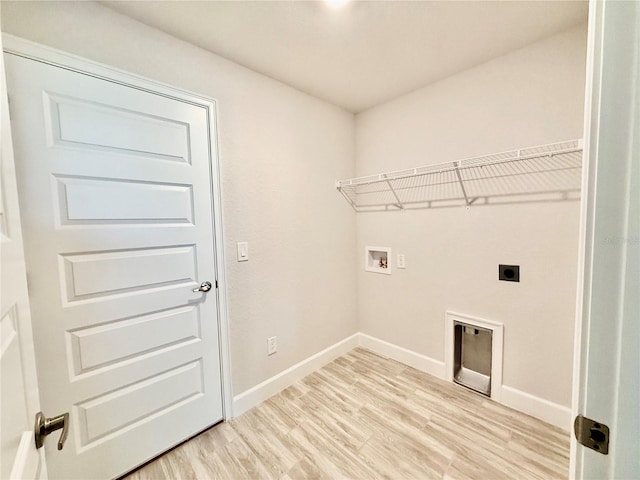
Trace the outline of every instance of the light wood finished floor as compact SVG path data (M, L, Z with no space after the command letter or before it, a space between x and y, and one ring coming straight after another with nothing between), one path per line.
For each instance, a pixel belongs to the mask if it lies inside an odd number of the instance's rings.
M569 435L557 428L498 404L464 388L435 378L405 365L359 348L343 356L239 417L210 429L131 474L127 480L172 478L179 479L281 479L285 480L354 478L425 479L535 479L568 478Z

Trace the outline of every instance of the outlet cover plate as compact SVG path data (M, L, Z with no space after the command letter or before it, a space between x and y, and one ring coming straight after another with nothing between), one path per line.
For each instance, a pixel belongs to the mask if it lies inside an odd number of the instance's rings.
M499 264L499 280L502 281L516 282L520 282L519 265L507 265Z
M276 353L277 351L277 338L275 335L274 337L270 337L267 339L268 349L268 355L272 355Z

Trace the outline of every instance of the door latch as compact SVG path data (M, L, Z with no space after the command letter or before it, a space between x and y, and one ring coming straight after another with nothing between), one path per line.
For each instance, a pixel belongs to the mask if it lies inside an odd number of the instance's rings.
M61 451L63 447L68 435L69 416L68 412L52 418L46 418L42 412L38 412L35 417L35 424L34 428L35 438L35 444L37 449L41 448L44 442L44 438L51 433L62 428L62 432L57 444L57 449Z
M603 454L608 454L609 440L609 428L608 426L585 417L579 415L575 418L574 425L574 431L577 441L584 446Z

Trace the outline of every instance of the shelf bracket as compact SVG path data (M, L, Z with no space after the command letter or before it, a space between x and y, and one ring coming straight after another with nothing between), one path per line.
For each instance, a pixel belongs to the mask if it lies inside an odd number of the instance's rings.
M455 171L465 200L467 206L469 206L471 203L468 198L459 170L459 162L454 162Z
M383 174L383 177L386 183L391 191L397 202L397 204L398 208L403 209L404 209L404 207L398 196L395 191L390 182L385 174Z
M341 187L342 186L336 186L337 189L343 196L351 206L354 210L354 211L358 212L358 209L356 205Z

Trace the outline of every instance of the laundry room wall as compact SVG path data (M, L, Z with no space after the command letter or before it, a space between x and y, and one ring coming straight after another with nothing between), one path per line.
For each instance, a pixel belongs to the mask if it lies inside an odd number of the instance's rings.
M358 331L442 364L444 360L444 317L447 310L504 323L504 385L519 402L531 402L567 413L570 406L577 257L579 201L573 200L355 214L333 187L334 180L441 162L582 137L586 43L585 24L447 78L356 115L350 113L92 2L2 2L2 31L208 96L218 100L220 145L232 363L233 390L236 396ZM391 246L392 276L364 272L364 245ZM498 282L498 263L520 264L521 283ZM249 242L249 262L236 263L236 242ZM267 357L267 337L278 336L278 353ZM406 270L395 269L395 254L406 255Z
M355 217L334 189L335 179L354 175L354 116L350 113L129 18L93 2L1 2L2 31L96 61L216 99L218 107L225 246L231 343L233 391L237 395L356 332ZM236 242L249 242L249 262L236 263ZM267 357L267 337L277 336L278 352Z
M399 212L358 213L358 306L360 331L438 362L444 362L444 314L447 310L504 323L503 383L520 402L532 400L543 406L549 402L567 415L571 400L573 340L578 248L579 200L429 209ZM357 176L362 176L567 140L582 138L586 47L586 25L581 25L356 115ZM364 271L365 245L392 247L391 276ZM520 264L521 283L498 282L498 268L498 264ZM406 269L400 270L394 267L397 253L406 255Z

